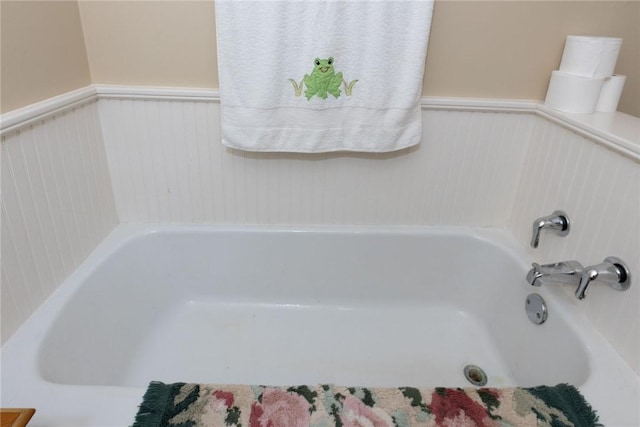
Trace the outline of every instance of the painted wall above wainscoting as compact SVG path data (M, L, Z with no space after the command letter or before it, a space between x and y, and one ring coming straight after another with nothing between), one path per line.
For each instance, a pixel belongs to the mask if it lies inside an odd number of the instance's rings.
M423 99L423 141L419 146L393 153L379 154L346 153L316 154L248 153L222 147L219 132L219 102L215 90L105 86L97 85L69 95L69 112L60 97L50 104L39 104L23 113L2 115L3 264L2 290L12 297L2 299L2 333L5 340L118 221L235 224L435 226L447 225L509 228L524 247L529 244L531 221L556 209L565 209L573 220L572 234L564 240L544 234L540 249L531 252L532 258L543 263L575 258L586 265L598 263L611 254L629 262L634 276L640 278L640 141L626 139L624 131L639 129L640 120L619 113L611 117L609 129L551 112L535 102L433 98ZM640 373L640 287L634 286L624 295L593 287L587 300L579 302L585 314L635 370ZM73 137L80 141L77 149L64 144Z

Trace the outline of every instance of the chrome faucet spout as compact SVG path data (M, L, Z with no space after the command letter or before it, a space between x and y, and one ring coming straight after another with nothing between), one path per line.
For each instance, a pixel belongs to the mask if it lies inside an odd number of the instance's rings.
M541 265L535 263L531 264L533 268L527 273L527 281L533 286L540 286L544 282L552 283L571 284L577 285L580 281L584 270L581 264L576 261L565 261L557 263Z

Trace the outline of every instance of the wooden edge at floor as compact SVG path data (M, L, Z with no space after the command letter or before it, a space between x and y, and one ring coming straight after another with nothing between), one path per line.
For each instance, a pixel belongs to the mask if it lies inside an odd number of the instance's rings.
M0 427L25 427L36 411L34 408L0 408Z

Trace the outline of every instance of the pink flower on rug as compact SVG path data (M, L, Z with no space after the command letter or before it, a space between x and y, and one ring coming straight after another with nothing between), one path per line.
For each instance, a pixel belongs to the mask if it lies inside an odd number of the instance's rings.
M278 427L282 426L291 427L308 427L310 419L309 404L302 396L279 389L266 389L262 397L262 405L256 402L253 403L250 416L250 427Z
M217 390L212 393L213 398L211 404L215 411L225 410L232 407L234 402L234 396L232 392L226 392L221 390Z
M264 412L262 406L257 402L253 402L251 409L249 424L250 427L261 427L261 418ZM270 423L265 427L273 427Z
M392 419L386 412L379 408L373 408L366 405L359 399L352 396L347 396L343 402L343 409L340 417L343 423L344 427L367 427L371 426L376 427L391 427L394 425Z
M433 393L430 408L433 414L436 418L436 425L447 425L449 421L452 425L459 426L493 427L499 425L488 416L484 407L470 398L463 390L450 389L446 389L442 394L435 391Z

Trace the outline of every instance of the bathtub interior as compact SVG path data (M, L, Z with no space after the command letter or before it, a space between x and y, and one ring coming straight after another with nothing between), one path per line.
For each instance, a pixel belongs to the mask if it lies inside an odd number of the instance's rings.
M590 375L588 350L568 320L551 305L549 319L542 325L531 324L524 311L525 297L534 290L524 281L527 265L498 243L464 232L449 232L389 230L375 232L294 230L218 230L145 233L130 239L92 271L65 304L46 333L38 352L38 370L47 382L69 385L144 387L150 380L223 383L300 384L330 383L369 386L467 386L461 371L468 362L481 366L488 373L490 386L555 384L565 382L580 386Z

